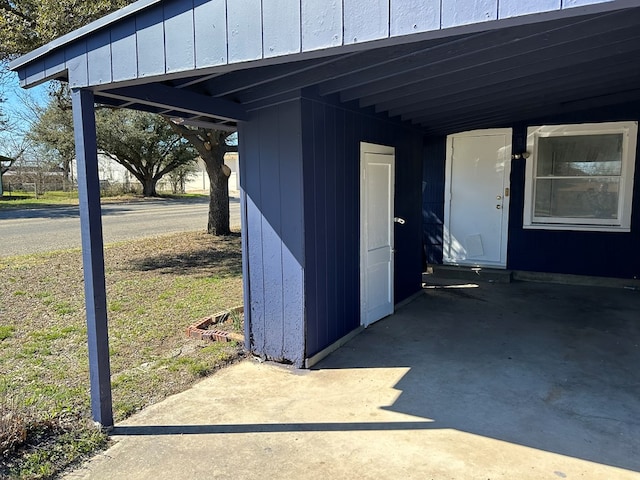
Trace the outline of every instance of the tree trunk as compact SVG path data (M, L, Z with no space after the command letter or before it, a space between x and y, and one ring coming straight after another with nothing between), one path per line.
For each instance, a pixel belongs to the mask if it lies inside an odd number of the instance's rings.
M146 178L141 181L143 189L143 197L154 197L158 196L156 190L157 180L153 178Z
M63 191L69 191L71 190L70 185L70 160L66 159L65 159L62 164L63 168Z
M207 155L202 155L210 182L210 197L207 230L209 234L221 236L230 234L229 219L229 203L228 180L229 176L225 173L224 162L225 149L220 146L217 149L215 145L212 150L207 151Z

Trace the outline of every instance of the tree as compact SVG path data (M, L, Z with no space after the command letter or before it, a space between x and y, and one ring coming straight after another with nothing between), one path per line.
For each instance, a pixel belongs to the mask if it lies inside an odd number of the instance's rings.
M231 171L224 163L224 155L228 152L237 151L237 147L229 144L230 137L235 133L209 129L188 127L170 121L171 128L187 140L197 151L205 164L210 183L210 195L207 232L213 235L230 235L229 218L229 202L228 181Z
M0 60L5 61L27 53L52 40L133 2L135 0L88 0L84 1L74 0L0 0L0 30L2 34L0 38Z
M175 169L194 162L196 153L186 140L173 131L165 119L157 115L129 110L101 107L96 112L97 145L100 152L123 166L142 184L144 196L157 196L156 185L162 177ZM65 98L53 98L41 112L27 136L32 143L45 146L68 175L71 162L75 157L72 111Z
M136 0L0 0L0 58L0 62L9 60L27 53L56 38L135 1ZM208 229L210 233L218 235L229 233L228 218L228 186L227 181L229 174L223 163L224 153L237 149L227 144L228 132L200 129L195 136L190 128L182 127L186 129L184 137L200 154L205 162L211 185ZM206 150L205 144L209 144L212 150ZM200 141L197 136L211 140Z
M50 103L45 107L34 106L32 109L36 119L26 137L31 141L47 147L49 154L53 156L62 169L65 187L70 184L70 178L72 163L75 158L75 148L73 124L71 105L68 88L61 84L60 88L52 89L50 93L51 97Z
M7 172L12 165L14 163L15 159L7 157L0 155L0 196L4 195L3 194L3 189L2 180L3 174Z
M173 170L167 174L168 180L171 186L173 194L185 193L186 183L189 178L197 171L197 165L195 161L183 165Z
M196 153L188 142L175 132L164 118L153 114L122 109L102 109L97 111L97 141L99 150L106 155L122 165L143 185L143 196L157 196L156 185L163 176L175 169L194 161L196 157Z

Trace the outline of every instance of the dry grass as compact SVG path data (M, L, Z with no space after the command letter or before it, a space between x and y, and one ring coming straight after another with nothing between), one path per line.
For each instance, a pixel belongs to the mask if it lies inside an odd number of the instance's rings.
M5 417L5 433L15 427L14 440L7 440L0 464L0 474L17 478L47 478L77 458L104 445L105 439L87 424L89 413L88 367L82 271L80 251L69 251L0 259L0 378L0 420ZM237 358L242 352L237 344L202 344L186 338L185 328L199 318L242 303L240 237L217 238L201 233L185 233L106 246L105 256L112 378L115 416L120 419L169 395L185 389L199 378Z

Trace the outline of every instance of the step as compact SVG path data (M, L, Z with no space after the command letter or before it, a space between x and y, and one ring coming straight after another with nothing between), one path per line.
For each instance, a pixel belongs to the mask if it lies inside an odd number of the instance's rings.
M427 267L427 272L423 273L423 282L428 283L442 279L450 279L474 281L481 281L499 283L511 283L512 279L512 270L479 267L444 265L434 264Z

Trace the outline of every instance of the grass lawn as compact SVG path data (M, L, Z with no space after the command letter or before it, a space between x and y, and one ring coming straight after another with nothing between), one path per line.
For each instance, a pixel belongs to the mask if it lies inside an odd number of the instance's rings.
M0 258L0 478L49 478L69 465L105 446L108 438L90 424L88 364L81 255L79 249L45 254ZM186 327L203 317L242 303L240 235L218 239L197 231L105 246L105 257L114 412L117 421L169 395L183 390L198 380L241 356L241 346L235 343L203 343L185 338ZM236 324L229 329L242 328Z

